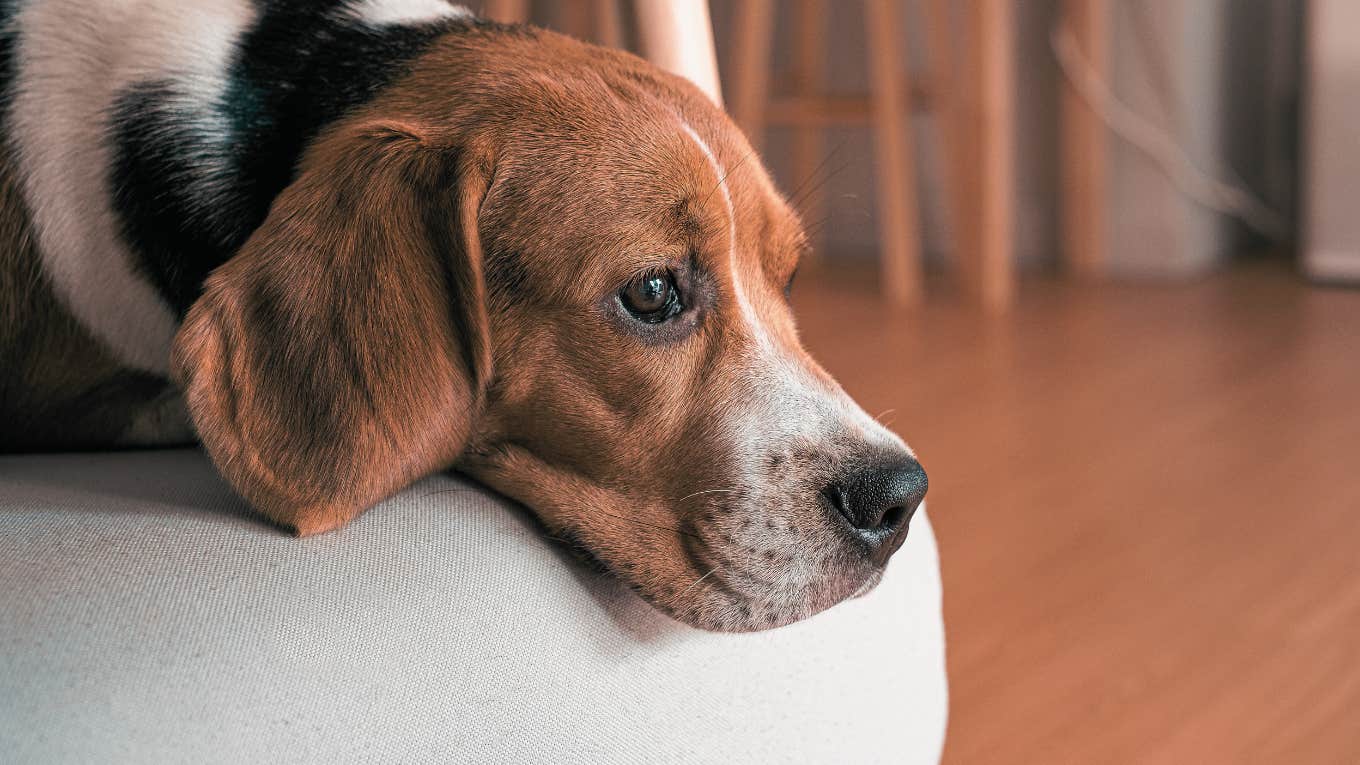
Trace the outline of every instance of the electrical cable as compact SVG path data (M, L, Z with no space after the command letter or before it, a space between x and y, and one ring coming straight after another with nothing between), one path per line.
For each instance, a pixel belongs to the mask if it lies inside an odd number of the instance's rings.
M1284 218L1248 189L1215 178L1199 168L1172 135L1149 122L1117 97L1081 52L1071 31L1065 24L1060 23L1051 29L1049 42L1060 69L1077 94L1107 126L1113 133L1148 156L1186 197L1209 209L1235 217L1260 234L1277 242L1285 241L1287 228Z

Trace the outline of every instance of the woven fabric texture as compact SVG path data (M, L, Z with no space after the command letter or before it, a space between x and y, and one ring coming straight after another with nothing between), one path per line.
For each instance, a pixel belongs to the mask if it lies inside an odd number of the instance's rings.
M589 572L558 550L520 508L455 476L430 477L369 512L342 531L296 540L254 517L196 450L0 458L0 758L12 762L450 762L527 763L936 762L942 745L947 705L938 561L932 530L922 512L877 591L799 624L763 633L725 636L693 630L656 613L613 579Z

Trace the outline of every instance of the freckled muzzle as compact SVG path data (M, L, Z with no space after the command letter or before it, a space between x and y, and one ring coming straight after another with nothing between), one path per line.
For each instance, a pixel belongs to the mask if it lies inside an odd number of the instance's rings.
M868 460L861 459L822 474L820 481L799 470L802 490L787 485L773 492L783 499L757 492L713 494L704 511L691 515L681 542L695 578L670 591L659 605L680 620L708 629L731 631L767 629L800 620L873 589L889 560L907 538L910 520L921 505L929 485L924 469L906 450ZM802 498L789 504L790 495Z

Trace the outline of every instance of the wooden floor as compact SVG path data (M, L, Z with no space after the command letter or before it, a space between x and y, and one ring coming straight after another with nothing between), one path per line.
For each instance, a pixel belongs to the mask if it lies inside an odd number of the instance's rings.
M806 278L794 292L805 341L848 390L917 448L930 475L929 511L939 536L943 566L952 704L946 763L1266 762L1360 763L1360 292L1304 285L1284 265L1256 264L1186 286L1082 287L1059 282L1028 284L1012 317L990 320L946 299L913 313L886 316L862 287Z

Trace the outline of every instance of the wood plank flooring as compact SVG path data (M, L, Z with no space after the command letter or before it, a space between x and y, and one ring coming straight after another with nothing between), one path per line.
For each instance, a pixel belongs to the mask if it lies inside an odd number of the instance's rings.
M960 301L937 300L912 313L888 313L863 283L813 274L795 288L795 304L807 346L872 414L878 414L917 449L930 474L929 510L941 544L952 697L947 762L1086 763L1141 762L1360 763L1360 291L1311 287L1280 264L1257 263L1186 285L1085 286L1059 280L1026 284L1013 315L984 317Z

